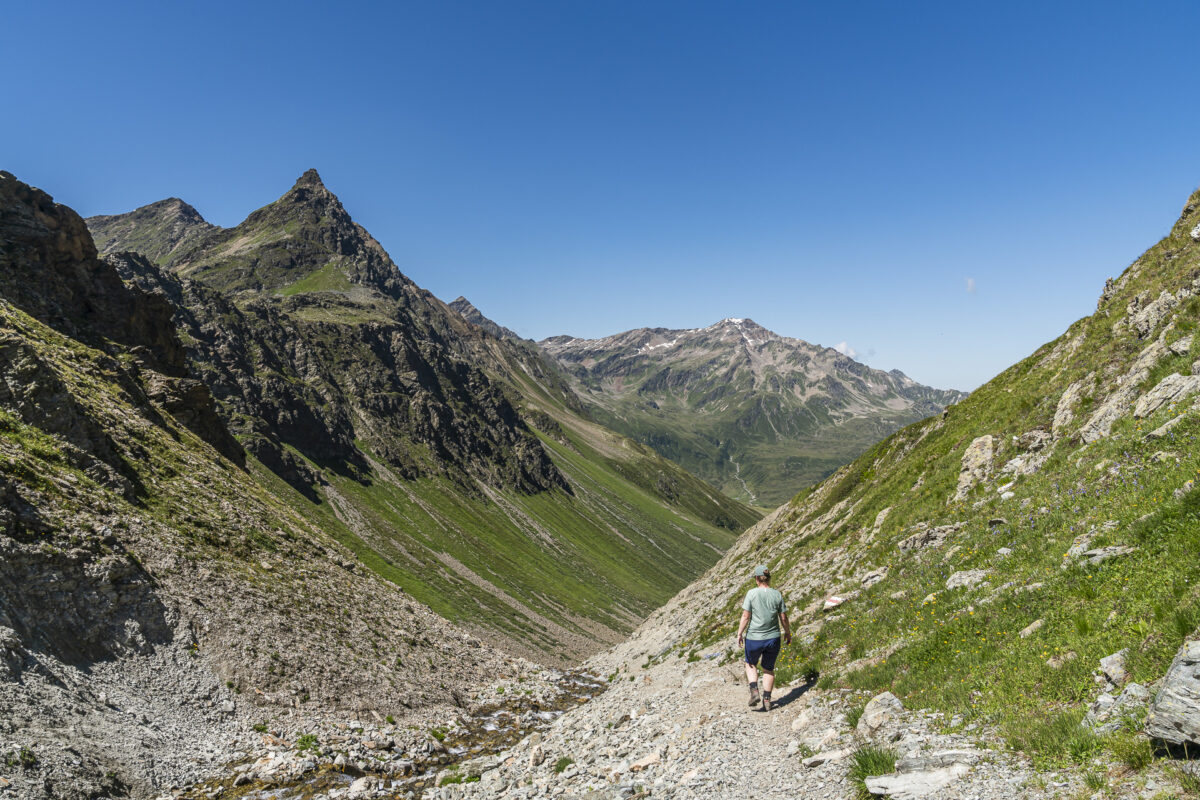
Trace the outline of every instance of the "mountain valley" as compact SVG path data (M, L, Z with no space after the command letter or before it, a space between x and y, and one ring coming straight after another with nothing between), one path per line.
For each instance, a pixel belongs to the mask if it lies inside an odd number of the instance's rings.
M737 318L694 330L643 329L601 339L521 340L461 297L447 305L411 282L311 169L288 192L230 229L213 225L178 198L87 221L6 172L0 179L0 798L475 798L739 797L751 779L776 792L818 797L1183 797L1200 788L1191 755L1200 744L1197 632L1200 621L1200 399L1200 191L1192 195L1167 235L1104 287L1094 313L969 395L930 388ZM786 597L797 641L780 656L777 710L748 711L735 636L741 600L760 562Z

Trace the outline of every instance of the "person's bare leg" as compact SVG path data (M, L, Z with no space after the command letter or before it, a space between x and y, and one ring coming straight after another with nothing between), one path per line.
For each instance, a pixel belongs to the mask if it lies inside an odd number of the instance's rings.
M762 691L768 693L772 692L775 680L775 676L773 672L764 671L761 682Z
M757 706L761 699L757 682L757 666L744 661L745 667L745 671L749 687L749 705L753 707Z

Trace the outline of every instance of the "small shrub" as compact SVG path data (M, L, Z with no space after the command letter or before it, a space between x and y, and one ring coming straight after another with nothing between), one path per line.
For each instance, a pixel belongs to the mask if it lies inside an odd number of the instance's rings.
M1105 774L1097 771L1088 770L1084 775L1084 784L1090 789L1094 791L1105 788L1108 782Z
M888 774L895 770L897 755L893 750L871 746L860 747L851 757L851 764L846 776L855 786L858 797L862 800L868 800L874 796L866 789L865 780L869 777Z
M439 781L438 786L444 786L460 784L464 783L464 776L460 774L452 774L454 775L445 776Z
M698 652L693 650L689 654L687 658L687 662L690 663L696 662L701 660L701 657Z
M264 723L259 723L252 726L252 730L258 733L266 733L268 729L267 725Z
M1154 760L1154 747L1146 737L1127 733L1120 733L1114 735L1107 740L1106 745L1110 752L1122 763L1133 771L1140 771L1149 765Z
M569 757L564 756L559 758L555 763L554 770L557 773L561 773L570 765L575 762Z
M296 745L296 749L300 751L313 750L314 752L317 748L317 736L314 734L302 734L297 740Z
M846 712L846 719L847 723L851 728L855 728L865 710L865 704L853 707Z
M1067 757L1076 763L1082 763L1099 748L1101 741L1091 730L1081 725L1082 711L1074 711L1046 717L1028 716L1012 720L1005 728L1005 736L1011 748L1026 753L1037 765L1046 766Z
M441 742L445 740L447 732L446 728L437 727L429 729L430 735L438 741Z
M386 723L390 725L395 725L395 719L393 715L389 714L385 716Z

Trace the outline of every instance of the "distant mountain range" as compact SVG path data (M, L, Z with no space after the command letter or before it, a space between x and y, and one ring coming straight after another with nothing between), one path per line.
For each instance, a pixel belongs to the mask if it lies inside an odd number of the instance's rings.
M734 498L763 507L775 506L831 473L883 437L905 425L937 413L966 396L964 392L936 389L919 384L900 372L873 369L836 350L776 334L747 319L729 318L704 328L677 330L646 327L595 340L556 335L537 344L558 363L596 421L650 446ZM513 335L483 315L462 297L451 306L495 335Z

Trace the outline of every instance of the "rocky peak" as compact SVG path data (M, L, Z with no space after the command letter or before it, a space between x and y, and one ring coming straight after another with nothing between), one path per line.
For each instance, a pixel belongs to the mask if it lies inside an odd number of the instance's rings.
M137 208L126 214L93 216L86 221L100 253L106 255L124 250L139 252L157 263L167 263L178 253L185 252L210 233L219 229L207 222L196 209L179 198L172 197Z
M497 338L503 339L507 338L520 339L521 337L513 331L496 323L484 315L468 300L464 296L460 296L448 304L450 308L469 322L483 329Z

